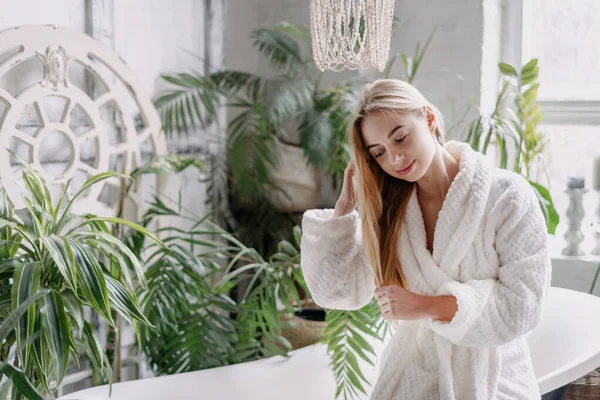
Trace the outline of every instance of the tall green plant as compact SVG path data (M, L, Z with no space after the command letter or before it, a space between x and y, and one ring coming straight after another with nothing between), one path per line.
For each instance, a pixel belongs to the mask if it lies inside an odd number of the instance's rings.
M296 311L302 305L293 281L306 288L299 265L299 229L295 229L296 245L283 241L279 243L277 252L266 261L255 249L247 247L235 237L209 221L208 216L200 218L180 206L170 207L159 197L155 198L144 218L143 226L158 218L167 217L178 223L192 223L188 230L169 225L157 231L166 246L158 246L134 231L128 236L126 242L132 252L143 260L148 288L138 292L144 313L155 328L142 327L138 340L139 345L157 374L171 374L228 365L276 355L286 355L292 346L280 333L285 324L279 317ZM228 293L246 276L251 279L239 304L230 298ZM285 305L283 310L277 308L277 295Z
M122 187L117 216L123 218L125 199L136 180L147 174L157 175L172 174L179 173L192 166L196 168L201 172L205 171L203 162L195 157L178 154L170 154L168 155L158 156L154 157L140 167L131 172L129 182L122 181ZM122 321L120 315L113 308L112 316L116 323L116 326L109 326L107 330L106 341L106 354L109 362L113 367L115 371L114 377L117 382L121 380L122 358L122 350L121 341L122 335L117 334L122 328ZM125 232L122 225L115 225L113 230L114 234L121 240L134 232L135 229ZM118 268L113 268L112 274L120 279L121 273ZM139 290L140 286L138 282L135 282L135 287ZM148 288L142 285L140 290L145 290ZM135 252L136 258L139 258L139 254ZM145 236L140 233L141 238Z
M538 127L543 118L543 114L537 101L539 68L537 64L538 59L532 59L519 70L509 64L499 63L499 69L502 75L500 92L497 98L494 110L489 116L480 116L471 123L466 141L476 150L486 154L492 144L496 146L500 157L499 164L500 168L509 169L524 176L530 183L538 197L540 205L544 213L549 233L554 234L559 221L559 217L554 207L549 191L532 177L532 168L535 163L540 161L547 140Z
M222 210L221 203L212 205L222 215L234 214L236 218L230 219L228 228L238 233L243 242L264 254L270 253L273 245L282 239L290 239L289 232L294 223L292 216L277 211L267 196L270 192L278 190L270 174L278 166L275 151L275 141L289 142L289 137L284 133L291 128L299 136L297 145L301 147L310 166L327 170L335 183L340 183L349 158L345 137L347 119L354 105L361 84L350 82L323 89L319 86L324 73L317 70L311 58L309 27L282 22L272 29L260 28L252 33L254 49L274 68L272 76L267 78L243 72L227 70L208 74L184 73L162 76L171 87L157 98L155 103L161 115L165 132L169 135L186 135L192 131L205 129L217 119L220 107L227 107L235 113L228 124L225 142L227 162L219 166L228 170L229 179L220 171L214 171L210 189L230 193L231 207Z
M56 203L52 202L48 188L43 180L26 162L10 152L22 169L26 192L24 209L14 210L3 191L0 200L0 322L7 321L11 310L16 310L29 299L43 292L49 294L28 306L26 314L16 320L14 331L2 339L0 355L4 373L16 384L12 390L12 399L23 398L18 379L22 376L14 372L17 367L39 392L51 395L64 378L70 357L78 366L78 356L83 350L90 358L94 371L107 380L111 381L111 370L94 328L84 317L83 307L91 307L112 327L115 323L111 309L131 322L136 330L140 325L151 325L140 310L134 290L134 281L145 287L146 283L141 263L129 249L109 231L109 224L124 224L160 245L159 239L146 228L119 218L105 218L89 214L79 215L72 212L74 202L94 184L121 175L110 172L102 173L88 179L72 198L67 198L68 182ZM123 280L117 280L113 270L118 270L122 275Z

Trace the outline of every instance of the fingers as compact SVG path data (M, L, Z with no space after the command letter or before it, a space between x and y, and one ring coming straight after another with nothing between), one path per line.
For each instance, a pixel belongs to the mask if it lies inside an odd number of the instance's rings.
M351 160L350 162L346 168L345 173L345 181L350 184L352 183L352 179L354 175L355 167L353 162Z
M391 304L387 305L386 305L380 308L384 319L393 319L393 314L394 316L393 310Z
M351 159L348 164L346 168L347 173L349 171L353 171L355 167L355 165L354 160Z
M378 299L377 298L377 302L380 307L380 308L390 303L391 303L392 300L388 297L387 296L383 296Z
M385 294L385 295L389 295L394 289L394 286L392 285L388 285L384 286L380 286L375 288L374 293L375 297L380 297Z
M342 192L343 190L343 194L347 201L354 203L355 199L354 187L354 183L353 178L355 174L355 165L353 161L350 161L346 167L343 185Z

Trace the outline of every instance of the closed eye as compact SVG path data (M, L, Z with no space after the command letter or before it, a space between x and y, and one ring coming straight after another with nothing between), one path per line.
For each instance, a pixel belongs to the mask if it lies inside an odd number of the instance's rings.
M404 142L404 141L408 135L406 135L402 137L395 140L396 143L400 143Z

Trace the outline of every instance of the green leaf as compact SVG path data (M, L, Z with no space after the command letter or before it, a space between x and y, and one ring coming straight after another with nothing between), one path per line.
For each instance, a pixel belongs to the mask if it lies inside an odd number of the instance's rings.
M110 366L105 362L106 356L98 338L97 333L93 327L88 322L84 322L83 341L86 352L91 361L96 371L100 372L102 376L111 379Z
M116 237L110 234L96 231L90 232L82 232L77 234L77 237L88 237L95 238L96 244L99 244L104 241L108 246L100 246L105 253L107 252L110 245L116 246L120 253L124 254L136 273L138 279L141 285L144 287L146 286L144 271L142 266L138 258L123 242ZM120 270L122 271L127 283L131 287L133 287L133 282L129 272L129 266L124 259L119 253L118 257Z
M78 329L80 336L82 332L84 327L84 312L82 304L80 300L71 292L66 291L61 293L62 298L69 314L74 319Z
M39 290L42 264L43 263L39 262L30 262L17 266L14 272L12 292L12 309L16 308ZM20 356L23 363L22 366L27 370L30 360L29 354L30 350L30 346L27 339L34 333L35 317L35 305L32 303L29 308L27 315L22 316L18 321L16 329L17 346L20 352Z
M535 192L544 215L547 225L548 233L554 234L558 225L559 221L559 216L555 209L551 196L549 192L546 188L541 185L531 181L529 181Z
M204 165L202 161L194 157L184 155L172 154L173 155L159 156L153 158L143 166L135 170L131 173L131 177L134 179L142 175L149 174L161 174L178 173L191 166L195 167L200 171L204 171Z
M538 59L535 58L531 60L526 64L524 65L522 69L521 74L524 74L529 73L536 69L538 64Z
M354 331L354 330L350 329L351 334L353 339L359 344L361 348L369 352L374 355L376 354L374 349L364 338L360 333Z
M265 95L265 101L267 105L267 115L270 120L275 126L279 126L287 120L295 116L312 104L312 99L313 83L307 79L293 80L285 76L275 80L269 85L269 89Z
M264 28L260 28L252 32L251 36L254 41L254 46L258 48L258 51L268 59L272 66L278 69L293 72L299 68L302 64L302 60L299 48L295 40L279 32Z
M123 285L111 276L106 275L105 278L110 299L112 300L112 304L120 314L132 323L132 319L136 319L145 324L152 326L152 325L143 314L138 306L136 297L131 293L125 289Z
M87 216L86 223L97 221L108 222L114 224L120 224L125 225L143 234L152 241L160 246L164 245L160 239L150 230L140 225L130 221L124 219L112 217L101 217Z
M521 75L521 85L527 85L532 83L536 81L538 77L538 71L537 66L536 68Z
M84 297L97 312L106 320L109 325L114 326L114 322L111 315L109 299L103 272L95 256L86 249L81 246L73 239L67 236L67 240L71 248L78 266L77 273L79 285Z
M304 151L304 153L309 164L315 166L326 166L329 162L333 148L333 131L328 118L325 114L316 112L313 108L303 113L299 118L299 124L300 144Z
M296 24L290 23L286 21L281 21L276 24L273 29L274 31L302 40L306 44L308 48L312 48L311 45L312 41L311 39L310 28L308 25L300 24Z
M41 238L42 243L52 258L66 282L72 291L76 292L77 284L77 271L76 273L77 265L73 253L66 238L53 235Z
M500 152L501 156L500 164L500 168L505 169L506 169L508 161L508 152L506 144L506 139L502 136L497 134L496 137L496 142L499 147Z
M351 368L351 371L349 368L348 372L352 371L354 373L363 380L363 381L368 382L368 381L364 376L361 371L356 357L353 352L349 351L346 354L347 361ZM357 381L360 385L360 383L357 378ZM359 386L359 389L364 390L360 388Z
M302 231L300 227L299 226L295 226L293 229L293 233L296 246L299 248L300 248L301 244Z
M39 291L33 295L29 297L24 301L5 318L0 325L0 342L5 341L9 333L15 329L18 320L23 314L27 312L30 306L44 296L50 292L44 289Z
M482 151L483 154L487 154L486 153L492 137L494 133L494 127L495 126L491 125L490 126L487 133Z
M510 76L518 76L518 74L515 68L512 66L506 63L501 62L500 64L499 62L499 68L502 74Z
M231 96L244 89L245 88L251 88L262 87L264 83L262 78L245 72L226 70L228 71L219 71L212 74L211 73L210 80L214 85L222 94Z
M27 378L24 372L20 369L10 364L0 361L0 372L6 375L26 398L30 400L44 400L41 394L37 391L33 385Z
M347 343L357 355L367 362L372 365L374 365L373 361L371 361L369 357L353 338L349 337ZM362 377L362 372L361 375Z
M525 103L529 105L534 103L536 101L538 94L539 87L540 85L539 84L535 84L528 88L523 94L523 98L525 102Z
M88 189L92 186L100 182L111 178L118 177L122 177L132 179L125 175L115 172L110 171L108 172L103 172L89 178L82 186L77 192L70 200L63 212L61 219L68 215L74 203L80 195L84 193Z
M234 288L237 284L237 282L233 281L228 281L221 285L216 292L218 295L227 293Z
M290 243L286 240L283 240L278 243L278 247L281 251L286 253L289 255L293 256L297 256L298 254L298 250Z
M50 351L52 356L57 385L60 385L66 373L69 359L69 338L72 334L71 328L68 323L64 308L64 304L59 293L52 291L45 299L45 304L40 310L42 318L42 324Z

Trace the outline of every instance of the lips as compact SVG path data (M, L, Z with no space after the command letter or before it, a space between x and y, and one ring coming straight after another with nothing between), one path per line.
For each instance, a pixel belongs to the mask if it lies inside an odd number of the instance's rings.
M409 165L401 169L395 171L397 172L397 173L401 175L405 175L411 172L416 160L413 160Z

